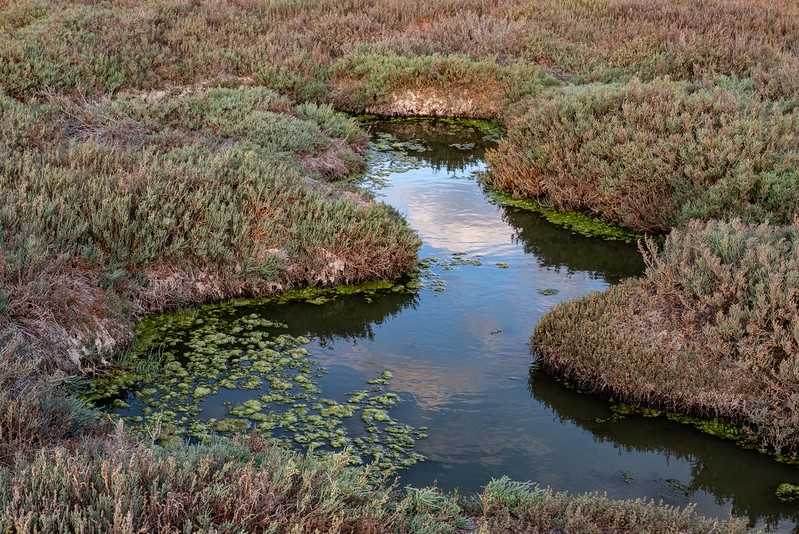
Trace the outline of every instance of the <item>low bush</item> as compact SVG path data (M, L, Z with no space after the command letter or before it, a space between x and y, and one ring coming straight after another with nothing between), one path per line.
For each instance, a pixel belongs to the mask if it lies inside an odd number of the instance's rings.
M345 57L334 64L328 77L329 99L337 108L353 111L375 111L384 114L408 114L404 107L392 107L393 101L412 98L424 114L453 115L489 118L499 118L508 106L529 95L537 94L546 88L561 83L541 67L520 62L504 66L488 60L476 61L462 54L442 55L395 55L390 53L356 52ZM424 112L425 104L441 101L440 107Z
M505 506L493 509L484 515L480 523L483 530L488 532L571 533L680 533L687 532L740 533L749 532L743 520L720 520L696 516L691 506L681 509L642 499L614 500L599 494L574 495L541 490L541 494L531 504L517 507ZM491 491L487 486L482 498Z
M799 451L799 373L799 276L799 222L784 226L747 225L739 221L702 223L695 221L686 228L672 231L661 253L651 247L645 252L648 264L645 278L626 281L606 291L556 306L541 319L531 342L543 366L590 390L633 403L658 406L676 412L728 418L747 427L753 442L772 451L794 455Z
M46 364L79 366L92 352L102 358L103 351L117 350L129 340L133 317L172 307L242 295L266 294L296 285L355 282L371 278L391 278L413 268L418 239L391 207L366 200L360 193L312 178L337 179L364 168L361 152L368 138L352 121L323 106L296 106L264 89L207 89L180 95L128 97L79 104L56 97L38 106L24 106L4 97L0 147L0 276L5 312L0 318L0 327L13 329L28 339ZM61 364L52 359L61 354Z
M336 63L333 67L332 80L344 78L341 89L333 94L333 102L337 107L353 110L366 109L375 104L386 103L389 94L400 89L413 89L430 88L438 90L441 94L462 92L466 88L486 90L497 83L501 68L493 62L472 61L468 56L456 55L402 56L364 53L350 55Z
M0 477L0 530L20 532L174 532L178 531L293 532L383 532L392 519L392 494L384 484L372 482L365 470L348 468L346 455L304 456L254 438L242 442L222 441L209 445L181 446L168 450L132 444L119 437L100 441L85 440L77 451L62 447L42 451L29 460L20 459Z
M490 482L478 502L462 507L455 496L433 488L401 490L374 476L369 467L350 467L347 454L301 455L253 436L235 441L225 440L194 446L181 445L168 449L137 445L118 433L104 440L84 439L78 447L59 447L39 452L29 458L18 457L10 468L0 467L0 530L19 532L165 532L188 531L264 532L453 533L479 525L482 532L655 532L746 532L743 522L731 520L711 520L698 517L690 507L682 510L646 501L616 501L593 494L578 496L529 489L529 485L504 479Z
M604 84L554 89L529 100L523 113L509 121L507 138L487 157L492 169L489 181L495 188L511 190L516 196L540 198L556 209L587 211L609 222L640 232L663 232L695 218L704 219L741 217L749 222L790 223L799 200L799 113L793 101L767 101L743 82L693 84L662 79L646 83Z

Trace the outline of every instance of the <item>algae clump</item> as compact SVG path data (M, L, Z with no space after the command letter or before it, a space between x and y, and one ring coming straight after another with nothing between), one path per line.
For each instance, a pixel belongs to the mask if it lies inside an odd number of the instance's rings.
M799 498L799 485L796 485L788 483L781 483L776 487L775 493L778 499L783 502L796 502Z
M138 342L122 361L120 370L91 382L87 396L118 411L130 428L157 443L166 444L186 439L203 441L215 434L234 434L256 429L282 442L333 451L351 447L354 457L375 461L385 473L422 461L422 456L414 452L415 441L422 433L394 420L387 411L399 401L397 394L387 391L393 375L387 369L365 384L366 389L349 393L343 402L322 398L318 380L326 371L315 361L306 346L311 341L303 336L292 336L285 333L287 326L251 312L253 301L239 301L147 318L139 325ZM396 284L382 283L359 288L345 287L334 291L301 290L273 300L280 302L295 299L307 301L366 291L392 291ZM362 434L360 438L352 439L350 426ZM346 423L357 419L366 425L365 433L361 425ZM215 399L217 394L228 402Z

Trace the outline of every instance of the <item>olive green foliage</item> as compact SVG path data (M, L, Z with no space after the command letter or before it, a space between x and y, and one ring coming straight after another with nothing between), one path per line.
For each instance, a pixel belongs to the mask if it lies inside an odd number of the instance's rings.
M52 237L52 243L41 244L59 253L79 254L88 261L99 261L115 266L151 264L164 259L186 257L198 262L230 264L236 260L255 269L256 258L246 258L252 233L276 234L279 228L289 226L295 221L257 220L245 206L296 198L303 189L293 154L324 151L333 141L320 131L322 127L349 142L365 144L363 133L339 116L337 125L319 124L313 119L331 122L317 111L304 121L274 109L289 110L288 104L269 92L258 89L241 91L218 89L156 103L136 98L110 101L83 108L64 102L61 108L42 106L30 111L7 100L8 110L3 119L10 128L3 135L3 249L20 249L29 236ZM324 195L310 189L297 200L313 209L330 211L347 203L328 202ZM54 133L46 146L20 154L17 148L44 141L38 136L45 123Z
M559 84L544 69L524 63L502 66L491 60L474 60L463 54L442 55L438 54L420 56L414 55L395 55L356 52L343 58L334 64L331 70L333 82L329 99L336 107L354 111L359 111L389 102L391 93L404 89L431 91L430 96L450 95L454 96L467 91L472 99L482 99L478 106L484 116L499 116L499 104L515 102L524 96L537 93L546 87Z
M508 137L487 157L493 168L488 180L495 188L511 190L515 196L541 198L549 206L559 210L579 210L598 215L606 221L639 232L663 232L695 218L703 219L740 217L750 222L790 223L799 200L799 110L795 96L787 100L765 100L749 82L693 83L658 79L648 83L600 84L565 88L543 93L525 103L525 112L509 122Z
M512 513L522 509L529 509L534 507L544 499L546 492L533 483L513 481L508 476L504 476L499 479L493 479L486 485L481 497L482 508L485 513L490 514L498 510L508 510Z
M554 307L540 322L533 337L534 349L543 365L588 389L640 404L654 405L678 412L730 418L749 427L749 439L770 450L794 455L799 449L799 416L796 399L799 383L796 372L799 349L799 311L795 297L799 288L799 226L795 223L785 226L747 225L739 221L692 223L685 230L676 230L667 238L662 253L651 247L645 251L648 265L644 279L628 280L602 294L597 293Z
M443 90L454 90L454 85L471 84L484 85L495 79L499 68L494 62L474 62L467 56L393 56L378 54L355 54L338 61L333 67L334 73L356 80L360 83L344 85L344 94L336 95L338 104L354 110L364 109L371 103L385 99L391 91L408 84L432 85Z
M18 532L159 532L212 530L238 532L363 532L454 533L478 524L483 532L616 532L746 532L743 522L727 520L709 520L696 516L690 508L680 510L647 501L614 501L598 495L569 496L536 489L525 483L515 483L505 478L490 482L478 501L459 504L457 496L432 488L400 490L371 475L370 467L350 467L348 452L331 455L301 455L261 439L218 440L205 445L153 448L132 443L119 433L103 441L85 439L75 451L62 447L42 451L28 459L16 458L12 469L0 469L0 529Z
M392 522L395 508L391 491L383 484L371 482L365 470L348 468L347 454L304 457L258 439L237 442L221 441L210 445L182 446L170 450L132 445L119 436L116 441L84 442L78 451L61 448L40 453L30 460L16 460L13 477L6 472L0 476L0 526L4 531L27 532L162 532L214 530L232 532L382 532Z
M538 199L520 198L514 197L512 193L504 190L498 190L487 187L486 191L493 201L501 205L512 206L539 213L550 223L567 228L579 234L589 237L597 237L606 240L616 240L634 243L643 236L603 221L596 216L592 216L582 212L573 210L565 211L554 210Z
M5 311L0 326L51 331L52 337L38 336L56 352L65 350L65 337L91 338L91 330L105 329L111 338L128 339L130 315L243 294L258 295L300 284L326 284L394 276L413 267L418 240L391 207L363 200L363 195L307 177L334 179L361 169L365 134L350 120L321 105L291 106L286 100L264 89L210 89L182 95L145 98L131 96L80 104L57 98L39 105L23 105L1 96L3 130L0 139L0 246L4 253L0 266Z
M788 483L782 483L776 488L775 493L779 500L783 502L795 502L799 497L799 487L795 485Z

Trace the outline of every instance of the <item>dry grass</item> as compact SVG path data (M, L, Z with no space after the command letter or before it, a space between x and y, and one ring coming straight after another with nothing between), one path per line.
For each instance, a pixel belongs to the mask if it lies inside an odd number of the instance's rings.
M740 0L732 1L602 0L470 1L436 0L422 3L403 0L316 2L305 0L260 1L74 2L63 0L30 0L0 4L0 83L11 96L26 99L43 92L98 95L133 89L148 90L246 76L302 100L323 100L343 94L347 103L362 108L387 97L393 91L415 86L438 87L441 81L468 88L471 80L498 84L510 103L535 90L535 68L556 78L579 83L624 81L635 75L647 80L666 75L676 79L695 79L711 75L773 78L796 69L799 52L799 7L792 1ZM348 95L341 87L352 87L354 95Z
M742 533L748 531L743 520L715 520L696 516L691 507L681 509L641 499L633 500L613 500L598 494L571 495L566 493L555 493L522 483L514 482L504 477L488 484L480 497L481 523L482 531L494 533L524 532L540 534L555 532L582 534L619 533Z
M79 446L44 449L28 458L17 457L10 470L0 470L0 529L22 533L35 532L156 532L217 531L221 532L454 533L478 524L483 532L713 532L736 533L747 531L740 520L711 520L696 516L691 507L682 510L646 501L614 501L598 495L570 496L537 489L528 483L517 483L505 478L490 481L478 500L459 505L457 496L433 488L400 490L371 475L368 468L348 467L347 454L302 456L255 437L196 446L179 446L168 450L138 445L117 434L104 440L84 439Z
M0 333L0 468L12 464L16 459L31 455L42 449L66 444L104 431L100 415L86 406L84 402L65 394L66 376L55 373L43 378L39 373L39 363L24 340L10 330L4 328Z
M0 483L4 490L0 503L0 528L17 532L178 532L208 530L244 532L384 532L394 517L390 506L393 495L384 485L371 482L365 471L348 468L346 455L305 457L255 438L240 443L222 442L210 446L180 447L171 451L135 445L118 436L115 440L94 441L84 440L79 451L61 447L51 451L42 451L29 460L18 460L11 476L6 476Z

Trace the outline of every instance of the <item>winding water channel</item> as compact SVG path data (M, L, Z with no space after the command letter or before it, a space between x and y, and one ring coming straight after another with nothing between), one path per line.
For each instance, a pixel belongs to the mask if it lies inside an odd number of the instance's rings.
M323 397L344 405L371 380L380 389L369 406L391 405L390 418L415 429L402 431L416 439L414 450L426 459L399 471L402 485L436 485L463 493L478 492L489 479L507 474L516 480L533 480L557 490L606 492L613 498L648 497L681 506L696 502L696 511L710 516L743 515L753 524L791 530L799 517L799 505L781 503L772 491L781 482L799 483L799 469L664 418L614 418L609 403L571 390L540 371L532 370L528 336L544 312L558 302L580 296L641 273L643 266L635 245L580 236L552 224L536 213L491 203L476 178L492 136L468 123L424 121L372 122L375 141L369 150L372 169L366 181L377 197L398 209L422 238L423 273L417 285L371 294L283 304L250 304L236 310L235 317L257 317L286 326L281 331L327 372L308 369ZM198 418L225 418L230 405L278 388L273 381L254 389L212 388L199 403ZM123 415L139 414L143 397L125 391L117 402ZM256 409L271 410L268 396L237 415L245 417ZM362 418L346 427L352 435L371 423ZM298 398L274 399L282 406L297 406Z

